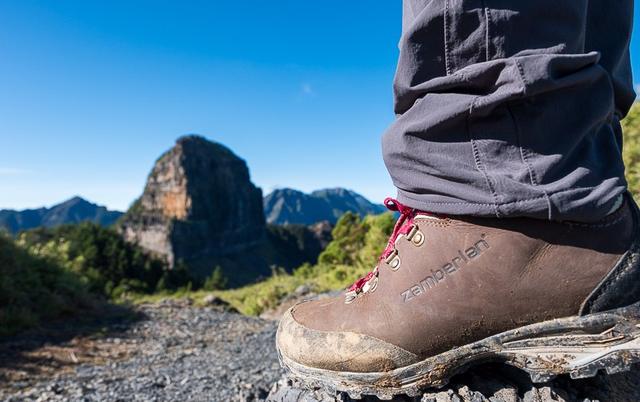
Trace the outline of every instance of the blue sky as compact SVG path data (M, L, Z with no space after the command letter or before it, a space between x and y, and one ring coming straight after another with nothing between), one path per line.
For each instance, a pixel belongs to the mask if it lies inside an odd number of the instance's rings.
M391 86L400 32L401 2L352 0L294 1L132 1L6 0L0 6L0 208L23 208L54 204L76 194L111 208L124 209L139 195L155 159L181 135L195 132L227 145L248 162L252 179L266 193L276 187L294 187L305 191L336 186L351 188L378 202L394 192L380 155L380 136L393 119ZM640 66L640 43L633 38L634 71Z

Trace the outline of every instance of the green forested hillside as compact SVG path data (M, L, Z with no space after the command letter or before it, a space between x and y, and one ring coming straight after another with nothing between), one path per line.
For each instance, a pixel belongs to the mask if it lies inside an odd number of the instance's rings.
M47 258L74 275L93 293L111 299L117 299L126 293L152 293L159 290L175 290L179 287L187 285L190 279L185 267L179 266L172 270L168 270L164 262L149 255L137 246L127 242L114 230L89 223L82 223L75 225L67 225L54 228L40 228L21 233L16 240L17 245L28 251L35 256Z

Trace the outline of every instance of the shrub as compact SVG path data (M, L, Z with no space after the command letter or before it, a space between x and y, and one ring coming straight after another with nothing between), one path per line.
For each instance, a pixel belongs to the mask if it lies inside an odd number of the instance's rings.
M58 318L92 308L94 304L85 284L75 275L59 265L54 260L40 256L35 256L17 245L6 235L0 234L0 335L8 335L20 330L39 324L42 320Z

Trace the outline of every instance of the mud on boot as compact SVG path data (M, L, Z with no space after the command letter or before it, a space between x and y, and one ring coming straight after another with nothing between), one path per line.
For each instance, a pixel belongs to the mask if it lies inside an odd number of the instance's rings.
M437 216L409 208L389 199L384 204L401 214L377 267L339 297L300 303L289 310L282 319L277 336L277 345L282 365L295 377L311 386L346 392L352 397L367 395L389 398L401 394L416 396L426 388L443 386L454 375L475 364L494 360L515 366L530 374L533 382L544 382L562 373L579 378L594 376L600 370L612 373L626 370L640 359L640 222L638 208L628 195L623 205L614 213L595 223L554 222L523 218L503 219Z

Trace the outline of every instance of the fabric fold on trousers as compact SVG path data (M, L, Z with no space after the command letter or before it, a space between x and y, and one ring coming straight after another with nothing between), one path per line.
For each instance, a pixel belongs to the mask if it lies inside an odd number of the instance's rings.
M385 163L398 190L398 200L413 207L438 213L504 217L523 216L555 220L593 221L602 218L626 187L620 144L621 132L619 120L632 103L633 90L620 84L631 81L618 62L615 74L606 68L611 62L599 50L586 51L584 29L589 28L586 2L565 5L564 18L584 25L582 38L573 39L572 27L557 28L558 37L536 38L541 29L530 31L531 37L515 45L507 39L500 40L499 28L510 27L531 14L532 7L541 7L548 1L525 5L511 4L509 9L492 9L491 4L507 2L431 0L426 6L418 1L405 1L405 11L404 34L400 44L401 54L395 84L397 118L383 137L383 152ZM430 53L423 47L436 44L438 38L442 40L441 51L434 47ZM438 26L445 32L438 37L432 25ZM628 49L618 53L628 57ZM408 12L407 3L415 3ZM518 50L509 56L508 49Z

